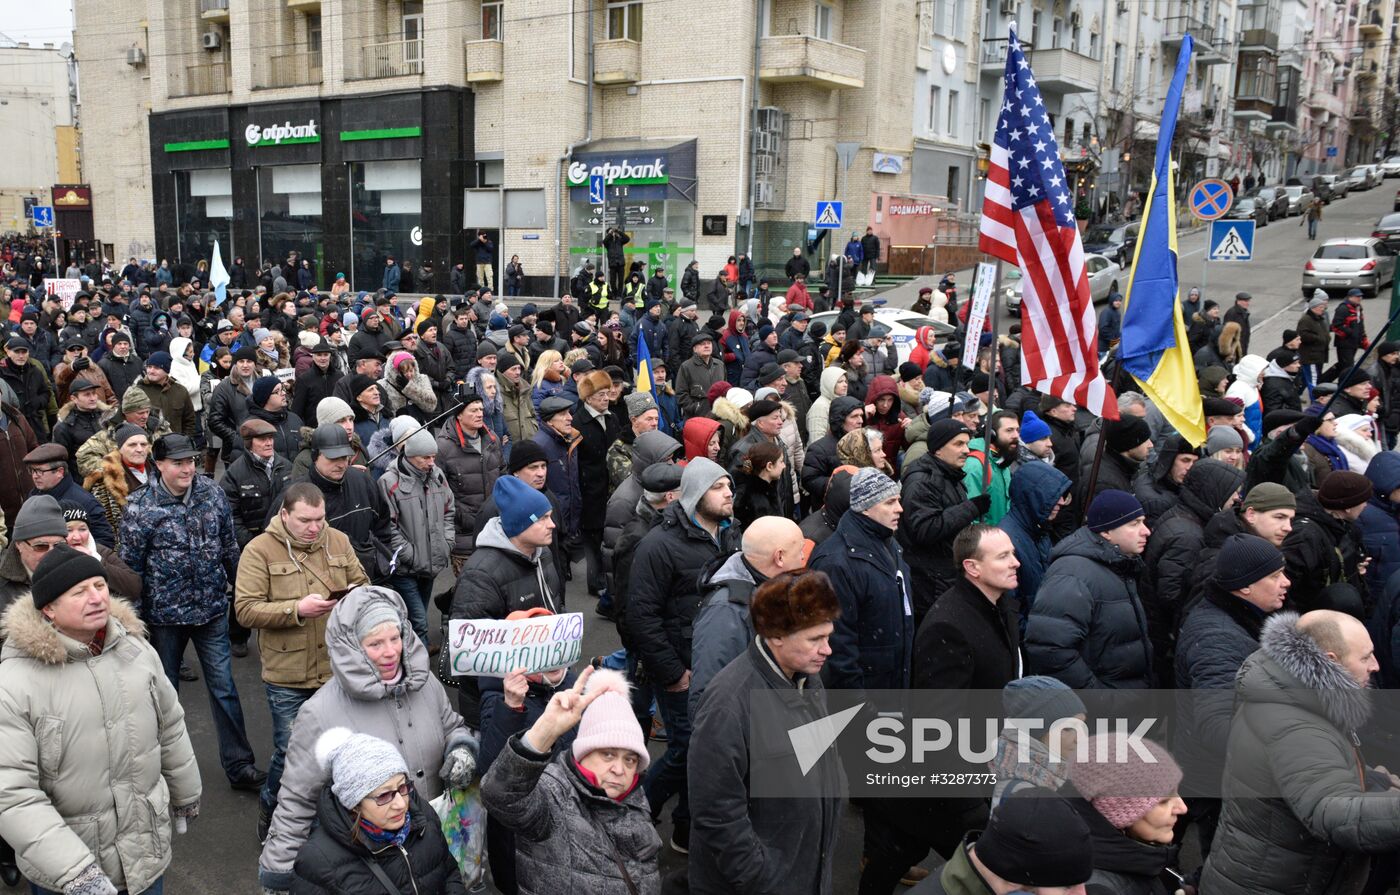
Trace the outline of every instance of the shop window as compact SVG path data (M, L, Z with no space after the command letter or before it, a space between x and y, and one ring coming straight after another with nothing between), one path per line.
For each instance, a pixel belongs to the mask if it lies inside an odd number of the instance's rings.
M257 169L259 228L259 256L279 262L294 251L312 262L313 273L318 284L328 287L330 280L324 268L324 229L322 215L321 166L314 165L268 166Z
M422 255L421 172L419 160L350 163L352 250L354 260L352 266L354 288L371 290L381 287L386 258L391 256L401 265L406 259L418 263Z
M502 20L503 0L483 0L481 11L482 19L482 39L502 40Z
M833 7L827 3L819 0L815 4L815 19L814 36L823 40L832 40L832 31Z
M226 259L234 257L231 224L233 213L231 174L228 168L175 172L178 258L192 264L211 258L214 242L219 241L222 256Z
M642 41L643 3L639 0L609 0L607 8L608 22L608 40L626 39L638 42Z

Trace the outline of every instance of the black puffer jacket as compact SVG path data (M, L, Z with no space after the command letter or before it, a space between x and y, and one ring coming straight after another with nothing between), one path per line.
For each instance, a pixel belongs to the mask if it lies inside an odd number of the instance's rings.
M1156 461L1139 469L1133 483L1132 492L1144 507L1148 528L1155 532L1159 519L1179 502L1182 487L1171 480L1171 472L1177 458L1183 452L1194 452L1193 448L1179 435L1168 436L1164 446L1158 453Z
M911 566L915 624L919 623L940 594L951 586L958 576L953 562L952 543L957 533L977 520L978 508L968 498L962 467L953 467L932 454L925 454L908 466L903 476L901 505L905 508L896 534Z
M1358 525L1336 518L1323 508L1311 491L1297 494L1297 510L1292 529L1283 544L1286 574L1290 581L1286 608L1302 613L1319 608L1333 608L1354 613L1363 607L1369 608L1367 583L1359 571L1360 562L1365 558L1364 544ZM1347 585L1355 589L1355 595L1347 591ZM1359 600L1360 606L1351 605Z
M534 557L526 557L506 536L497 516L484 526L471 556L464 565L453 595L450 617L454 619L503 619L511 612L543 607L557 613L562 610L563 589L550 549L542 547Z
M1101 536L1082 526L1052 549L1052 560L1030 614L1023 647L1031 673L1052 675L1074 689L1136 689L1152 687L1152 653L1145 614L1137 593L1137 582L1144 569L1140 557L1125 555Z
M1295 380L1285 372L1275 372L1273 362L1265 372L1265 376L1259 389L1264 414L1279 410L1301 411L1301 401Z
M363 835L352 841L356 823L350 812L339 803L328 786L322 791L318 807L316 828L298 853L290 892L299 895L389 895L366 862L374 862L401 895L465 895L465 888L432 809L416 790L412 792L409 813L410 831L402 848L388 845L371 852Z
M207 410L206 423L209 429L222 442L222 456L225 462L230 462L236 454L242 450L243 441L237 430L240 424L247 418L250 404L248 392L235 383L232 375L220 382L213 390Z
M1091 439L1087 439L1081 457L1080 499L1076 502L1087 512L1087 508L1092 502L1094 496L1110 489L1133 493L1133 484L1143 464L1129 459L1123 455L1107 449L1103 453L1098 476L1094 484L1094 490L1092 494L1085 493L1089 485L1089 469L1092 465L1093 453L1097 445L1098 433L1094 433Z
M438 433L438 464L443 469L453 494L455 509L455 535L452 550L454 554L465 555L472 550L476 514L491 493L495 482L505 471L501 445L496 435L483 425L479 432L479 450L468 443L454 418L449 418Z
M442 335L442 342L450 353L452 364L451 375L457 380L464 380L468 372L476 365L477 339L474 328L469 324L464 328L458 328L455 322L446 328Z
M826 489L831 475L841 463L837 454L837 444L841 435L845 435L842 425L844 418L862 406L860 401L849 396L832 399L828 416L829 431L826 436L808 445L801 473L801 485L810 497L813 504L819 505L823 502Z
M1371 704L1339 664L1328 658L1312 638L1297 630L1297 615L1279 612L1265 623L1258 650L1245 661L1235 686L1238 708L1231 723L1220 822L1201 878L1200 891L1212 895L1356 895L1367 881L1371 854L1393 851L1400 846L1400 799L1375 795L1390 783L1378 783L1365 766L1358 733L1370 716Z
M643 494L640 478L641 474L653 464L672 458L683 447L675 439L659 431L641 433L635 438L631 473L622 482L608 499L605 520L603 543L603 554L608 567L612 567L612 553L624 527L637 515L637 505Z
M292 476L292 463L280 454L273 454L271 469L254 461L251 454L245 450L225 471L219 482L232 508L236 536L240 550L263 531L268 520L268 508L285 490Z

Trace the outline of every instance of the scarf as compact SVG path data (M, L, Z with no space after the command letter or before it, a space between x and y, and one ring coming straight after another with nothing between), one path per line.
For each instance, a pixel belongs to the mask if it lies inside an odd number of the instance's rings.
M603 790L595 774L583 766L575 759L573 763L575 769L584 780L588 784L601 793ZM616 798L608 797L617 803L622 803L636 787L642 778L634 773L634 779L626 791Z
M1314 434L1309 436L1306 443L1310 445L1325 457L1333 471L1344 471L1349 470L1349 464L1334 440Z
M122 464L137 480L143 484L147 484L148 472L148 468L146 463L139 466L133 465L122 459Z
M385 830L360 817L358 824L360 832L366 839L372 851L378 851L384 847L393 846L402 848L411 830L411 813L405 816L404 825L399 830Z
M1015 728L1004 728L997 741L997 750L988 767L996 774L999 781L1024 781L1041 788L1052 791L1058 791L1068 779L1070 763L1062 760L1058 762L1052 761L1049 747L1034 736L1027 734L1028 762L1020 763L1018 736Z

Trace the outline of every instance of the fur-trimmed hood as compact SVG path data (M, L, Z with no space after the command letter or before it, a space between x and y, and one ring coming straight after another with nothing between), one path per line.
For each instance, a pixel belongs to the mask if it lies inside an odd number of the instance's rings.
M1265 621L1260 638L1260 651L1245 662L1239 677L1239 698L1249 702L1270 702L1291 704L1324 717L1343 732L1353 732L1362 728L1370 718L1373 707L1368 690L1359 686L1338 663L1330 659L1313 639L1298 629L1299 615L1292 612L1279 612Z
M65 420L76 411L76 405L74 401L70 399L61 406L57 413L57 419L61 421ZM94 412L105 415L113 409L111 405L99 400ZM102 417L99 417L99 427L103 422Z
M6 610L0 624L0 632L5 644L0 659L26 657L48 665L57 665L90 658L86 646L63 635L46 619L30 600L18 600ZM120 598L112 597L110 601L110 612L107 628L106 648L110 648L119 636L130 635L145 638L147 629L131 605Z

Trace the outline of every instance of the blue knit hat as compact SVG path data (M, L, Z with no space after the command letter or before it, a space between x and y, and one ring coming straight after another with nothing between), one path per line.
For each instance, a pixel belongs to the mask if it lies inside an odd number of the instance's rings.
M1009 682L1002 690L1003 707L1007 718L1025 718L1043 720L1047 726L1057 720L1087 713L1083 702L1067 685L1052 676L1032 675Z
M493 487L493 497L500 512L500 521L505 534L509 538L515 537L550 513L553 507L547 498L539 491L514 476L507 475L497 479Z
M1092 532L1099 533L1107 531L1128 523L1137 518L1145 516L1145 512L1140 502L1131 494L1117 489L1108 489L1097 495L1090 504L1086 517L1086 524Z
M253 384L251 390L251 398L255 406L261 408L265 406L273 391L281 383L277 377L268 375L258 378Z
M1020 443L1026 444L1038 441L1051 436L1050 427L1032 410L1027 410L1021 419L1020 436Z
M169 373L172 366L172 357L168 352L162 351L158 351L151 354L144 364L149 367L156 367L163 370L164 372Z

